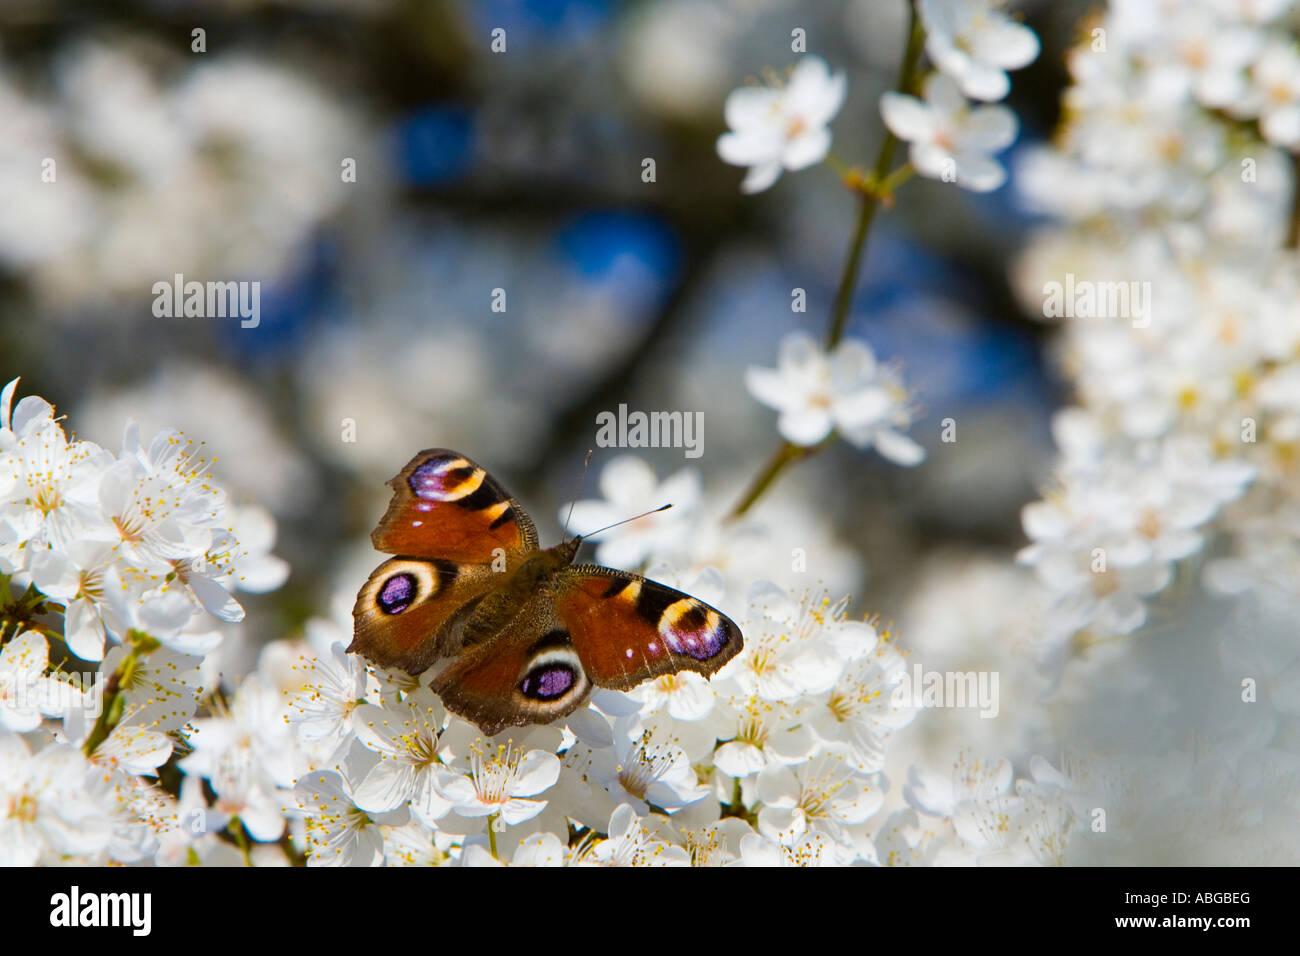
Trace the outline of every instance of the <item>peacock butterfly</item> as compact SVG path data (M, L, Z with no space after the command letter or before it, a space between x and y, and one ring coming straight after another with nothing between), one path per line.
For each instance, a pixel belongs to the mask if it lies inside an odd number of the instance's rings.
M447 707L492 736L508 726L550 722L576 710L596 686L625 691L651 678L688 669L710 677L743 648L740 629L717 609L683 593L627 571L573 562L583 539L577 536L548 549L539 549L536 528L525 510L484 469L456 451L433 449L420 452L388 483L395 489L387 511L371 536L375 549L395 555L377 568L361 588L354 609L354 638L348 648L381 666L396 667L415 675L442 664L430 685Z

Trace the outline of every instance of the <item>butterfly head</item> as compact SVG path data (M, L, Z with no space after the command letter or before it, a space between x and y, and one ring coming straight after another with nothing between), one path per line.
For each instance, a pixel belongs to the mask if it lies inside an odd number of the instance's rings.
M514 573L510 586L522 596L530 594L562 569L572 564L583 539L579 537L575 537L552 547L538 551L524 561Z
M575 536L540 553L539 557L543 556L547 557L547 564L552 571L572 564L575 559L579 549L584 540L584 536Z

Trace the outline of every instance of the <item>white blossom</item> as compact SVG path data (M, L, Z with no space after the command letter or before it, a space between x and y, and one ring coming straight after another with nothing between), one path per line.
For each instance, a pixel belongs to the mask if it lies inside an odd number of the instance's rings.
M722 159L730 164L750 167L740 189L748 194L768 189L784 170L796 171L818 163L825 158L833 139L828 124L839 111L848 89L844 73L833 74L825 61L815 56L804 56L797 62L784 86L745 86L732 92L725 103L725 117L730 130L718 139L717 150Z

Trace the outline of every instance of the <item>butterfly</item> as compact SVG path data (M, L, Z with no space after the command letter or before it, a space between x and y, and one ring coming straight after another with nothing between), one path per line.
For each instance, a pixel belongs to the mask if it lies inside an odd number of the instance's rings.
M688 595L633 573L591 564L573 564L583 539L580 535L547 549L539 548L537 531L527 512L485 470L461 454L444 448L421 451L388 483L394 490L387 512L371 535L375 549L395 555L379 566L360 589L354 609L354 637L348 649L379 665L418 675L441 663L430 685L449 710L477 724L489 737L509 726L551 722L577 709L596 687L626 690L654 677L689 670L710 677L744 646L740 629L720 611Z

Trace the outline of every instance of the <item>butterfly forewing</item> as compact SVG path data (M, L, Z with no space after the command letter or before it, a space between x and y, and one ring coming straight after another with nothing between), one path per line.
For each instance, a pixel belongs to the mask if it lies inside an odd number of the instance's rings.
M382 666L398 667L417 675L443 656L458 650L461 628L480 598L498 587L537 545L536 529L526 512L485 470L461 454L447 449L429 449L416 454L389 483L394 491L386 513L371 536L376 549L398 555L375 570L360 591L354 610L354 639L350 648Z
M389 484L395 489L387 511L374 532L371 539L377 550L405 556L434 557L469 563L487 563L503 559L511 566L523 556L538 547L536 528L524 509L482 468L461 454L447 449L431 449L418 453Z
M558 615L570 635L591 681L602 687L625 690L654 677L686 669L710 676L740 651L743 642L739 628L723 613L686 594L628 572L592 565L578 565L559 572L555 603Z

